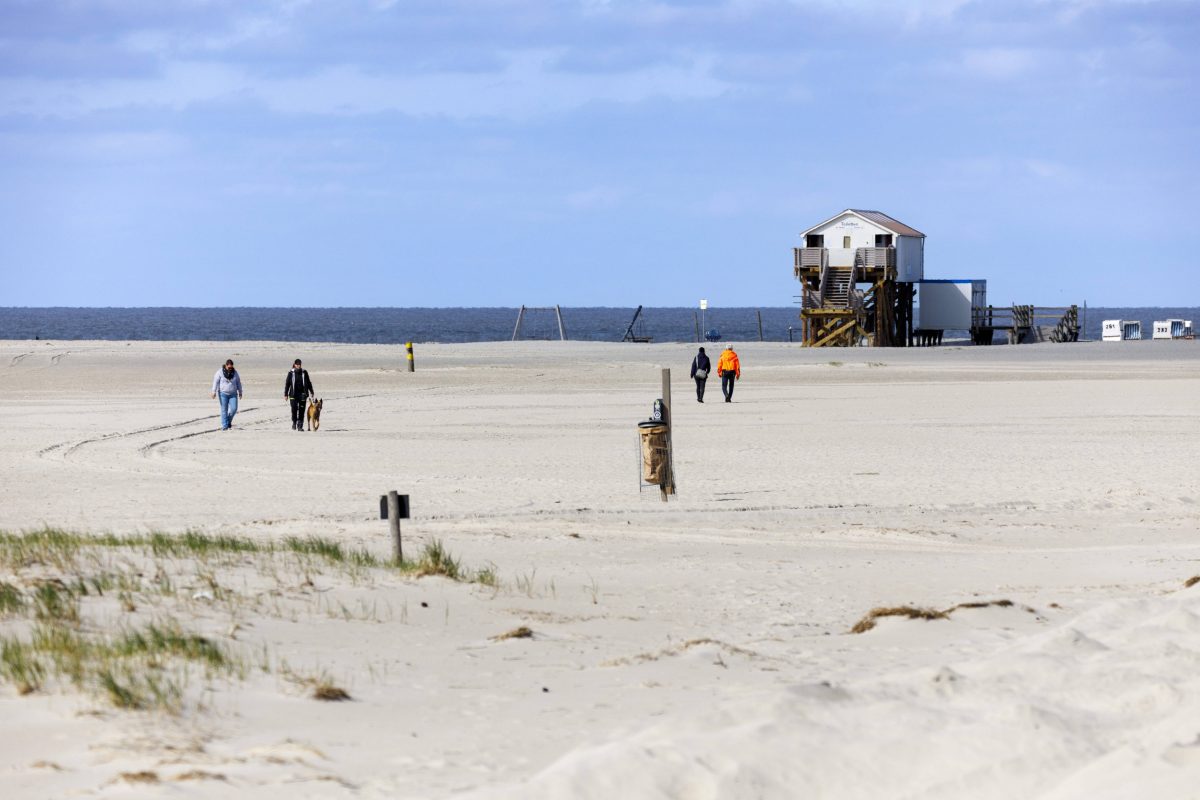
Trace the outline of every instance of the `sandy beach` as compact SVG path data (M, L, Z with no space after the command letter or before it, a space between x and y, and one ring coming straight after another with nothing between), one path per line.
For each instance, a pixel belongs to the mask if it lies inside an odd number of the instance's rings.
M5 641L31 641L39 622L32 599L46 582L85 586L73 629L101 636L170 618L219 646L242 666L220 674L153 665L181 677L182 703L173 711L118 709L90 687L51 676L25 695L12 680L0 682L0 776L6 797L507 798L955 798L1196 797L1200 764L1200 585L1184 586L1200 569L1200 345L1187 341L905 349L808 350L785 343L736 342L744 373L730 405L714 378L701 405L687 376L695 345L548 342L418 345L415 373L406 372L403 346L268 343L0 341L5 390L0 399L0 529L12 535L50 528L90 537L200 534L272 545L313 536L386 561L391 549L377 497L390 489L411 495L412 519L403 522L406 557L439 543L462 564L462 580L276 551L201 557L144 546L83 548L62 564L44 557L0 559L0 579L29 602L0 616ZM650 414L664 367L672 368L677 495L665 504L656 490L639 491L636 425ZM281 389L293 358L302 357L325 404L320 431L295 433ZM236 360L246 391L232 430L219 432L211 376L226 357ZM850 630L877 607L938 610L938 619L883 618L862 634ZM351 699L320 703L309 689L334 684Z

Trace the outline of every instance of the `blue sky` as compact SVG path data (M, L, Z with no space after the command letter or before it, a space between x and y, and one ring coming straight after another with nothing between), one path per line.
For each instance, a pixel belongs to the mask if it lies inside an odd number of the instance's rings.
M1144 0L842 0L474 0L312 0L0 0L0 305L376 306L647 305L781 306L792 302L791 252L799 231L848 207L880 209L927 233L926 277L984 277L996 304L1200 305L1200 270L1192 261L1200 228L1200 1Z

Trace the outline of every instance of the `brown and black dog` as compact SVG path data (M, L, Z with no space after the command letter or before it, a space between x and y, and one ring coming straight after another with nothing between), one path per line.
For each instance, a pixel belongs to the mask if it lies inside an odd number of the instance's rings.
M320 417L323 406L323 399L317 399L315 398L311 400L307 410L308 428L309 431L318 430L320 426Z

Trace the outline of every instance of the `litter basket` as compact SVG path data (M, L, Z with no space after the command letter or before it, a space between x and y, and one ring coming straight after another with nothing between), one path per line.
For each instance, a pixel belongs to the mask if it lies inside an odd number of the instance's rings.
M639 430L642 458L642 480L648 484L661 484L664 478L669 456L668 451L667 439L668 427L660 422L653 421L639 422Z

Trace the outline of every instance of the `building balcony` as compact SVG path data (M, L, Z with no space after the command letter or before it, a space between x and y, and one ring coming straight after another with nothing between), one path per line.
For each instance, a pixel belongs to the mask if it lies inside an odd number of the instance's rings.
M854 266L862 268L894 268L896 264L896 252L895 247L860 247L855 250L854 257Z
M794 271L798 276L802 269L823 269L830 266L866 268L894 268L896 264L896 251L894 246L881 247L838 248L808 247L794 248Z

